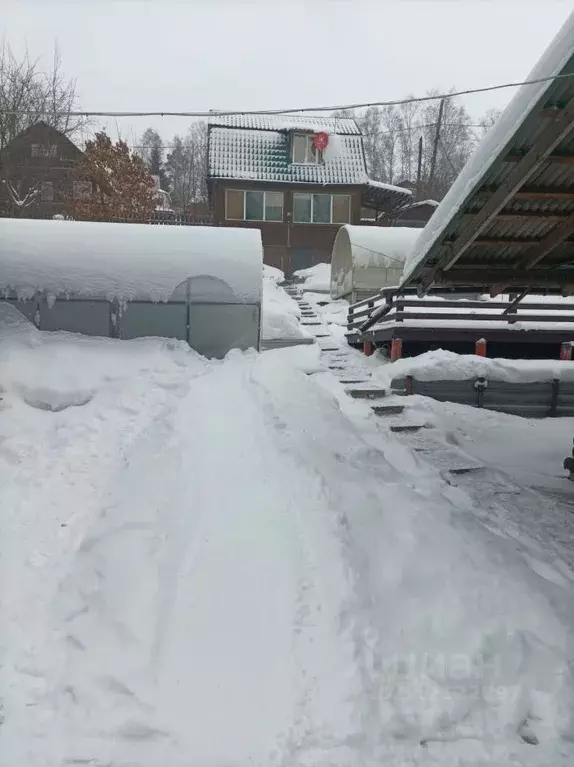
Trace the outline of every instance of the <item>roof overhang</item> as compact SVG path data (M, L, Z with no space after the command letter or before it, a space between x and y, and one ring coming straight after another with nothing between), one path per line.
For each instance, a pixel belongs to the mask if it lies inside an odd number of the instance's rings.
M484 139L425 228L405 271L402 286L417 286L422 293L438 285L458 289L481 288L495 295L511 288L515 291L540 290L574 293L574 76L574 13L567 22L528 79L556 78L545 82L523 86L490 132Z
M403 187L399 187L369 179L363 186L362 199L362 206L380 211L390 212L405 206L412 200L412 191Z

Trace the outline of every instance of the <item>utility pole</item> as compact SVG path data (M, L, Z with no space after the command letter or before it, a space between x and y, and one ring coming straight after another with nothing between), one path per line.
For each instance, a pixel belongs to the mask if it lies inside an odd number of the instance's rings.
M418 148L418 165L417 170L416 193L416 201L420 201L422 195L421 184L422 169L423 147L423 136L419 137Z
M436 167L436 163L440 136L441 124L444 111L445 99L442 99L440 103L433 149L430 171L428 184L429 190L429 194L432 194L433 184Z

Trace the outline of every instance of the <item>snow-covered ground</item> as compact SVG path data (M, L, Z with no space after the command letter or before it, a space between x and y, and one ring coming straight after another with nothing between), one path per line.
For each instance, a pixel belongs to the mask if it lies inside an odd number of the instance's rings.
M526 504L523 535L519 516L504 516L505 498L486 516L473 485L444 478L381 424L343 405L343 388L328 371L312 377L303 372L318 368L317 346L259 353L232 353L223 361L206 361L181 343L149 338L126 342L38 332L7 308L0 336L0 477L0 637L0 767L59 767L84 764L99 767L246 767L405 767L568 766L574 763L574 695L572 669L574 628L573 571L565 550L550 545L542 513L549 497L527 490L539 502L538 519ZM521 456L536 458L532 438L555 446L556 432L528 431L521 420L491 414L499 443L490 458L521 499ZM417 405L439 431L488 453L487 417L420 399ZM514 457L504 455L514 438L522 441ZM571 434L562 423L560 439Z

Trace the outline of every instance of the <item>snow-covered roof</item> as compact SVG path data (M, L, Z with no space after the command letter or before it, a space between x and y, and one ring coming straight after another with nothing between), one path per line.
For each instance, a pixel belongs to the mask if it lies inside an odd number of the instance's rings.
M380 190L389 191L399 193L407 197L412 197L412 191L406 188L371 179L368 179L367 186L373 189Z
M346 296L357 290L366 291L371 290L373 295L385 286L398 284L405 261L411 252L420 234L420 229L409 227L390 227L345 225L338 232L334 244L331 265L331 295L335 298Z
M215 115L209 118L209 126L214 127L220 127L275 131L289 131L296 130L316 132L322 131L344 135L360 135L360 131L354 119L350 118L338 118L322 116L281 114L273 115L250 114L234 115Z
M333 140L337 147L337 151L326 152L322 164L299 164L291 162L289 133L277 130L222 127L211 127L209 133L209 176L213 178L223 178L272 182L359 185L366 183L367 175L361 134L333 134Z
M426 200L409 203L405 205L404 210L411 210L409 209L420 207L425 205L437 208L440 204L437 200L428 199Z
M494 126L481 142L425 228L405 266L403 285L419 280L463 287L505 285L520 287L558 287L572 282L571 248L566 243L567 233L562 237L557 236L556 227L564 227L564 217L574 212L574 202L560 197L560 191L568 192L574 183L574 168L562 158L574 155L574 142L572 138L574 77L552 80L552 76L573 74L574 70L574 14L572 14L527 79L546 81L522 86ZM546 284L539 277L543 266L546 273ZM538 256L533 250L539 243ZM569 268L558 272L557 266ZM539 273L530 271L536 265ZM430 273L422 274L427 266Z
M20 297L32 297L37 290L56 296L104 297L108 299L168 301L178 286L190 277L201 290L220 285L220 292L215 291L214 300L230 303L236 302L259 304L261 299L262 279L262 247L260 231L256 229L176 226L159 226L136 224L8 219L0 219L0 290L6 294L15 293Z

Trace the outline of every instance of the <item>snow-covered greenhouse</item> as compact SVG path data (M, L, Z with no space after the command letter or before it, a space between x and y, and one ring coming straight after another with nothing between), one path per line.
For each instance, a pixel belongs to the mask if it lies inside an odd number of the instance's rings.
M377 293L384 287L397 285L401 282L404 264L422 231L418 228L344 225L338 232L334 243L331 264L331 296L336 299L344 298L353 303L360 301Z
M127 339L146 336L168 337L185 340L200 353L212 357L222 357L232 348L259 348L262 286L262 244L259 230L250 229L34 220L0 219L0 287L4 300L12 303L39 328Z

